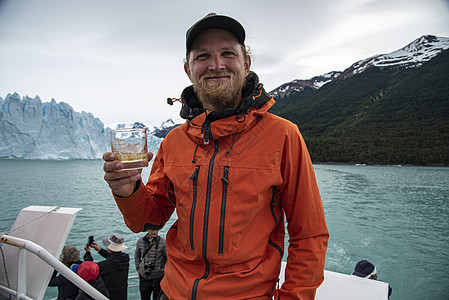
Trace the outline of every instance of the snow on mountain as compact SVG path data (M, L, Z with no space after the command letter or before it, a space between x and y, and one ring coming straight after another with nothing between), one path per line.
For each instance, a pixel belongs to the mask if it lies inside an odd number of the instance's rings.
M0 157L7 158L42 159L88 159L99 158L107 149L109 142L109 134L100 120L89 113L84 112L80 113L74 111L71 106L63 102L58 103L53 99L48 103L42 103L38 95L34 98L25 97L21 99L18 93L8 94L4 100L0 98Z
M293 93L305 91L307 88L318 89L327 83L332 81L337 78L346 78L355 74L361 73L371 66L383 68L414 68L419 67L425 62L433 58L444 50L449 49L449 38L428 35L420 37L404 47L396 51L386 54L376 55L366 59L357 62L342 72L335 71L319 76L313 77L312 79L300 80L296 79L288 83L284 84L269 93L272 96L281 99Z
M318 89L322 87L322 86L340 76L342 72L334 71L318 76L316 76L310 79L306 80L302 80L296 79L291 82L282 85L269 93L273 97L278 98L283 98L297 92L302 92L308 89Z
M180 118L170 118L161 124L158 128L160 129L173 127L174 125L178 125L184 123L185 123L185 119L183 119L179 117Z
M155 136L160 138L164 138L171 130L184 123L185 123L185 120L180 118L176 119L171 119L171 118L160 124L162 125L158 127L154 127L152 133Z
M343 73L346 77L352 74L357 74L362 72L371 66L374 66L382 68L413 68L420 67L425 62L430 60L444 50L449 49L449 38L432 36L431 34L426 36L422 36L406 46L396 51L386 54L377 55L355 63Z

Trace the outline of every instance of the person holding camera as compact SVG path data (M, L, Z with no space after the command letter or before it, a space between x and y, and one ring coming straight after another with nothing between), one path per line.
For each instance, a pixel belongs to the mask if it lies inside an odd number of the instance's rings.
M96 242L92 242L90 245L86 243L85 250L86 252L84 256L84 261L93 261L93 258L90 252L90 247L94 248L98 253L107 259L98 263L101 277L102 277L110 296L110 300L126 300L127 298L129 263L129 254L122 252L129 247L124 245L124 236L114 233L108 237L104 237L102 240L103 244L107 247L107 250L100 248Z
M139 287L142 300L147 300L151 299L151 294L153 294L153 299L158 299L161 288L160 287L160 283L164 275L164 268L167 261L166 245L165 240L163 237L158 236L158 229L153 230L149 228L146 235L142 237L137 241L135 253L135 266L139 275Z

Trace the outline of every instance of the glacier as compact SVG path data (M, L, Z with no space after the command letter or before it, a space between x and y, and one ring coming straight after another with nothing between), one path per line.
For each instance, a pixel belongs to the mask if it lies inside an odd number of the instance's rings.
M101 158L104 152L110 151L110 128L105 126L101 121L90 113L74 111L70 105L64 102L57 103L53 98L50 102L42 102L39 96L31 98L25 95L22 99L18 93L7 95L5 99L0 97L0 158L40 159L45 160L82 159L96 159ZM148 150L156 153L162 139L149 134L148 139Z

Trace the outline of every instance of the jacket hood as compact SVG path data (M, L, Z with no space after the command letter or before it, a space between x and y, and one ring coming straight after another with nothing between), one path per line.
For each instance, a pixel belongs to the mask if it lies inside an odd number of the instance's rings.
M129 264L129 257L126 253L120 252L112 252L108 257L107 259L115 264L117 268L119 270L127 268Z
M220 119L228 117L233 115L242 116L248 113L251 108L260 107L264 104L271 98L264 89L262 84L259 81L258 77L254 72L250 71L246 78L242 93L242 100L237 109L231 108L220 111L213 112L208 115L208 118L211 122ZM183 104L180 113L181 117L190 121L199 115L205 112L205 110L201 102L194 91L193 84L184 89L181 96L181 100Z
M98 278L100 272L98 264L94 262L90 261L85 261L77 268L77 272L76 273L83 279L88 282L92 282Z

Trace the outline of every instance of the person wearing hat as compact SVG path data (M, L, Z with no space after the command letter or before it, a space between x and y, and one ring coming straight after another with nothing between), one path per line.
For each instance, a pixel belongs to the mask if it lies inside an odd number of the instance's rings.
M77 269L75 273L87 282L100 292L107 297L109 297L109 293L101 276L99 276L100 270L98 264L94 262L90 261L85 261L80 264ZM75 300L81 300L94 299L86 293L86 292L79 288L79 292Z
M98 263L101 277L102 277L108 290L110 295L110 299L122 300L127 298L129 263L129 254L121 252L128 248L124 244L124 237L116 232L107 237L103 237L102 240L103 244L107 247L107 250L100 248L95 241L91 245L98 253L106 259ZM90 246L86 244L85 249L86 252L84 256L84 261L93 261L93 258L90 252Z
M352 274L354 276L360 277L368 279L377 280L378 278L377 272L377 268L370 262L367 260L360 260L356 265L354 270ZM388 297L389 296L390 297L392 293L392 289L390 285L388 285L389 291Z
M311 160L305 143L296 125L267 111L276 103L264 89L257 75L251 69L251 57L245 43L246 34L242 25L232 17L210 13L187 29L184 70L192 84L182 92L180 101L182 105L180 114L187 122L175 128L164 138L155 157L147 185L141 181L141 170L122 170L124 166L112 152L103 155L106 180L128 227L134 232L141 232L146 224L165 225L176 208L177 220L166 234L167 261L161 287L166 299L266 299L314 299L316 290L323 281L325 257L329 235L326 224L322 203ZM288 224L289 242L285 281L281 287L277 285L284 248L285 229L284 214ZM149 160L154 156L148 153Z

